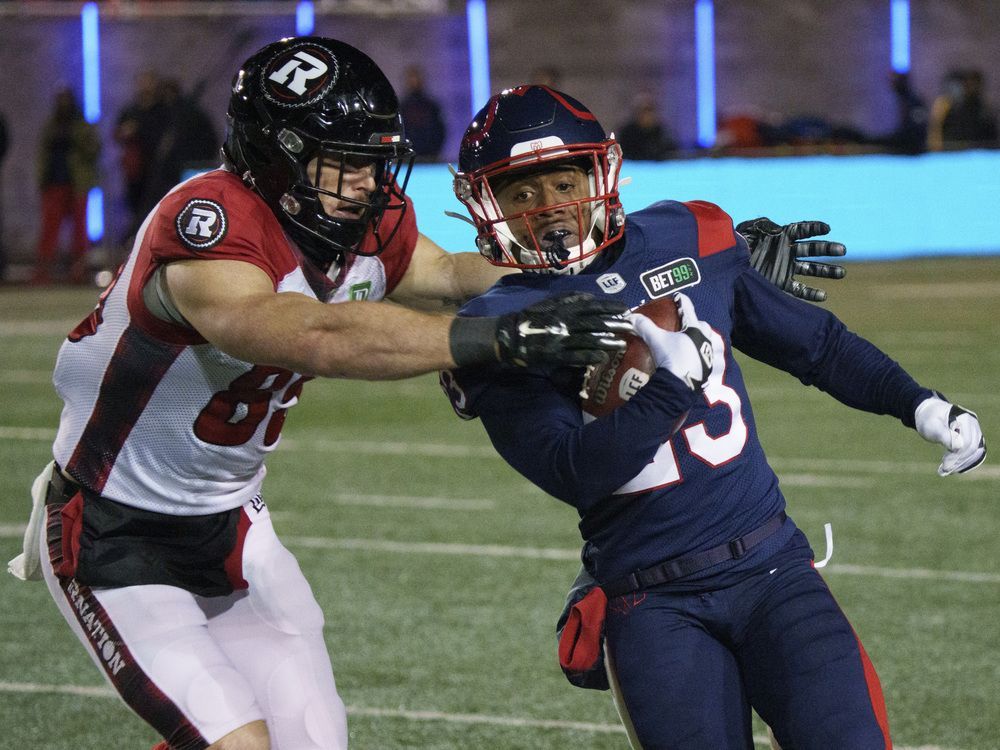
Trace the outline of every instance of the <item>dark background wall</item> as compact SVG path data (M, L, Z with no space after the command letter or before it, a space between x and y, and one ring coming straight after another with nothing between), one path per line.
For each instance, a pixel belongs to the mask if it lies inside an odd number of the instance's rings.
M743 112L780 118L796 115L815 115L871 133L889 131L896 115L887 80L889 69L889 0L715 0L717 104L719 114ZM647 89L659 96L662 115L681 144L690 147L696 141L693 0L631 0L624 2L569 0L491 0L487 3L493 90L522 82L539 66L553 66L561 72L560 86L590 105L608 130L621 127L638 90ZM130 97L136 75L145 68L180 79L187 89L199 88L201 102L222 135L229 80L241 60L264 43L294 32L294 5L218 2L211 15L143 16L128 12L126 3L103 5L101 30L103 171L108 231L112 238L121 226L119 152L110 135L116 115ZM31 254L37 229L38 203L34 172L38 128L47 116L55 89L67 83L81 90L79 5L68 2L70 16L41 15L37 8L57 3L0 3L0 111L6 116L12 144L1 175L5 242L13 256ZM459 138L471 114L464 1L446 0L437 12L376 16L342 12L316 15L316 33L344 39L368 52L399 87L407 64L424 66L428 88L444 105L449 132L443 155L453 162ZM1000 3L993 0L911 0L912 76L916 90L929 101L939 92L942 75L955 65L983 68L989 101L1000 103Z

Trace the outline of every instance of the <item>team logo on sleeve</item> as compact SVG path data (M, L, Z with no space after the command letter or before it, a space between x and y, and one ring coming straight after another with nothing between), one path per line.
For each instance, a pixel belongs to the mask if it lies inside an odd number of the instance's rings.
M266 64L261 77L261 85L265 98L281 107L296 108L312 104L324 96L339 78L339 66L336 58L324 48L308 43L303 43L283 49Z
M213 201L205 199L192 199L185 205L176 218L175 225L179 238L184 245L195 250L202 250L210 248L221 242L225 235L228 227L226 212L221 205Z

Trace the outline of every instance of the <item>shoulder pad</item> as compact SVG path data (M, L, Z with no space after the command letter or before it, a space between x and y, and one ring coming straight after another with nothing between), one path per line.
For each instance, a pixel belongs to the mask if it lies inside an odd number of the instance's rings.
M699 257L706 257L736 246L737 242L731 217L723 210L716 205L706 201L689 201L682 203L694 217L696 222Z

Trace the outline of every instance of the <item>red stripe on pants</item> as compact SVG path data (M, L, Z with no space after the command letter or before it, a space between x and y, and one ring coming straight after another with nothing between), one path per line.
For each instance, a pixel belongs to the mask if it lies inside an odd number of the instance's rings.
M855 638L857 642L874 714L884 737L886 750L892 750L893 746L890 735L886 706L879 678L873 665L860 641L855 633Z
M139 716L165 737L173 750L205 750L209 744L197 729L139 666L123 639L110 616L88 586L82 585L74 577L58 576L60 587L78 623L88 638L88 647L95 653L104 672L125 703ZM62 504L47 505L47 538L50 562L55 572L63 568L62 520Z

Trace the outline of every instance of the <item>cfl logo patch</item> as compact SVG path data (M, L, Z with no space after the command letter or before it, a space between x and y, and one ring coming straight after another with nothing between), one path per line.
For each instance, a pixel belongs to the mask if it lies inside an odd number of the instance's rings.
M312 104L323 96L336 81L339 75L339 67L336 58L322 47L307 43L298 45L282 50L266 65L262 75L261 84L265 97L272 102L284 107L298 107Z
M607 273L597 277L596 282L603 292L610 294L618 292L624 289L627 285L623 277L616 273Z
M210 248L222 241L228 228L227 214L221 205L213 201L205 199L191 199L176 216L175 227L179 238L184 245L192 249L201 250Z

